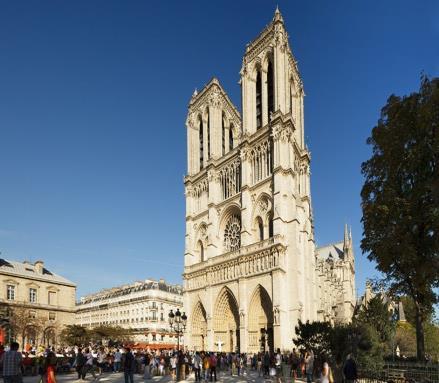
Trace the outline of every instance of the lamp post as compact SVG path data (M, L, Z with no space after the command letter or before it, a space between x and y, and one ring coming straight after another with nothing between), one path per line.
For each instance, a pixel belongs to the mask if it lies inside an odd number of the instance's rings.
M177 333L177 351L178 349L177 358L177 381L181 380L180 379L180 337L184 332L186 327L187 321L187 317L184 311L182 314L178 308L174 314L173 310L170 310L168 317L170 328Z

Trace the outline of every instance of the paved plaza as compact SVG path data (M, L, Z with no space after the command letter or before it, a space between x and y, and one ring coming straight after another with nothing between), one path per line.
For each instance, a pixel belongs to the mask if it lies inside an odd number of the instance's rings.
M218 382L232 383L247 382L268 383L275 382L276 379L259 377L256 371L249 371L247 374L239 376L231 376L229 372L224 372L222 371L218 373ZM119 383L124 383L124 378L123 373L104 373L95 380L90 376L86 378L85 382ZM163 376L165 377L157 376L147 380L143 380L143 375L135 374L134 377L134 383L165 383L172 382L170 376ZM70 374L61 374L57 375L57 383L69 383L71 382L80 383L81 381L77 379L77 375L72 373ZM37 376L27 376L23 379L25 383L39 383L41 377ZM187 380L181 382L194 382L194 374L191 374Z

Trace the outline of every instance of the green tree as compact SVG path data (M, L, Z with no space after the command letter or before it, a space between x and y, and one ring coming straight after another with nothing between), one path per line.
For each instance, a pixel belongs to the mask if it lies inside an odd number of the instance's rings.
M91 339L89 331L85 327L78 325L67 325L61 332L61 338L62 342L68 345L75 345L80 346L89 343Z
M364 235L361 244L362 250L368 253L369 260L376 262L378 270L384 274L386 283L393 293L411 296L415 305L417 348L417 357L421 360L425 358L424 323L432 306L439 300L435 288L439 287L439 115L439 79L430 80L423 76L419 92L403 97L391 96L382 110L380 118L367 141L373 152L371 158L362 164L362 170L365 180L361 193L362 201Z
M389 310L389 305L385 303L381 295L377 293L365 306L361 307L357 315L354 319L354 323L371 326L377 333L381 342L386 342L391 339L394 328L394 324L391 319L391 314Z
M295 328L296 338L292 340L296 346L303 349L310 350L317 356L331 353L331 348L332 330L331 325L327 322L316 321L311 323L307 320L306 324L299 320L298 324Z
M90 330L90 337L93 341L100 342L120 343L127 342L131 339L127 330L119 326L109 326L101 325L103 326L96 327Z

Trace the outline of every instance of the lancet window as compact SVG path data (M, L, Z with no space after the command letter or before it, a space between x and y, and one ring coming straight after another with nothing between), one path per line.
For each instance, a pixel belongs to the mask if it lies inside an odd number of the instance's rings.
M258 129L262 127L262 85L261 74L260 70L258 70L256 78L256 128Z
M210 112L208 108L207 113L207 147L207 158L209 161L210 157L210 132L211 128L210 119Z
M273 66L271 60L270 60L268 64L267 73L267 91L268 111L268 115L269 117L273 111L274 113L274 77Z
M229 148L230 152L232 150L234 145L233 134L233 126L234 128L233 124L230 124L229 131Z
M225 155L225 144L226 140L225 123L225 117L223 112L222 119L222 155Z
M204 155L203 135L203 122L201 116L199 116L199 146L200 150L199 154L200 164L200 170L203 169Z
M263 222L261 218L262 217L257 217L257 223L258 229L259 239L261 242L264 238L264 229Z
M237 160L231 163L230 163L220 170L220 179L222 194L223 199L226 199L240 192L241 188L241 165L239 160Z
M272 174L272 161L271 150L269 141L264 141L250 151L250 158L252 170L252 180L254 184L264 179Z
M269 238L272 238L274 234L273 219L273 214L271 213L269 217L268 223L269 225Z

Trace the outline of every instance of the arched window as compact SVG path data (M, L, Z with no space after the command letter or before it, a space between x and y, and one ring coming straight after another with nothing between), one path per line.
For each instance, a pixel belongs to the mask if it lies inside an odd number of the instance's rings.
M203 122L201 116L199 116L199 145L200 151L199 156L200 154L200 170L203 169L204 154L203 139Z
M290 112L293 118L297 117L295 115L296 111L295 109L296 93L295 86L293 78L291 78L290 83Z
M267 90L268 110L268 115L269 117L273 111L274 113L274 77L273 66L271 60L270 60L268 64L267 73Z
M207 153L207 158L209 161L210 157L210 132L211 128L210 123L210 112L208 108L207 113L207 137L208 141L207 146L208 144Z
M204 260L204 247L201 241L198 241L198 247L200 263L201 262L205 261Z
M259 240L262 241L264 238L264 231L263 222L261 218L262 217L257 217L257 224L259 236Z
M256 126L258 130L262 125L262 87L261 72L258 70L256 78Z
M233 124L230 124L229 131L229 148L230 152L232 150L234 145L233 134L233 126L234 128Z
M274 231L273 224L273 215L271 214L269 218L269 238L272 238L274 233L272 232Z
M225 133L225 116L223 112L222 119L222 155L225 155L225 138L226 140Z

